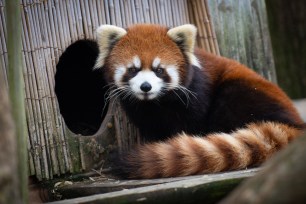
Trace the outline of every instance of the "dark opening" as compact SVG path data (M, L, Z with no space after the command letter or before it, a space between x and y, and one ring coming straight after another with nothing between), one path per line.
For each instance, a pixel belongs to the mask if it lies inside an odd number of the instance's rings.
M59 104L60 111L64 119L66 124L71 131L77 134L86 135L91 135L97 132L107 112L107 104L105 107L104 96L106 92L105 82L101 70L92 70L99 52L97 43L95 41L87 40L79 40L69 46L63 53L60 58L56 68L55 81L55 91Z

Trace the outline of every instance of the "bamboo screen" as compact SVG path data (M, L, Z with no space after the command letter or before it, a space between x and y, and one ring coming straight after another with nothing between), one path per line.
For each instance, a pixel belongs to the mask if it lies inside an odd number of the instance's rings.
M60 113L56 96L54 92L56 65L61 54L71 43L79 39L95 39L95 29L101 24L111 24L123 27L136 23L156 23L166 25L170 27L181 25L187 23L194 23L199 29L198 45L214 53L219 53L215 35L211 26L207 10L206 1L168 0L74 0L22 0L21 4L23 33L22 37L23 45L24 81L27 122L29 136L28 145L30 175L36 175L39 180L50 179L55 175L77 172L86 168L82 143L90 141L73 134L68 130ZM7 76L7 62L6 39L7 35L5 25L4 0L0 0L0 63L4 69L0 70ZM86 147L92 148L90 145Z

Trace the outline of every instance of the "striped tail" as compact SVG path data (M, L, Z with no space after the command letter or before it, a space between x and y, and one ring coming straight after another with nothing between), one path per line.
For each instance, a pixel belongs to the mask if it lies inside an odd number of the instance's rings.
M252 166L257 166L266 160L275 152L281 149L296 137L302 134L302 130L284 124L273 122L263 122L261 123L252 123L246 126L246 128L239 129L229 134L221 133L210 134L204 137L193 136L183 133L176 136L163 142L159 142L142 145L138 147L124 157L124 170L129 178L150 178L173 177L217 172L242 169Z

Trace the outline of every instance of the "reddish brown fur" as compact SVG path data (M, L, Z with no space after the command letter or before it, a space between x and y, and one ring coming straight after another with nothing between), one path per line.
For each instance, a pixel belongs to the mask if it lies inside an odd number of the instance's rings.
M238 130L229 135L234 139L234 142L238 144L234 147L222 133L218 134L212 134L205 137L196 138L192 135L180 134L164 142L158 142L141 146L139 148L136 155L129 155L128 160L135 163L141 167L130 175L131 178L147 178L168 177L183 176L195 174L210 173L235 169L243 169L252 166L256 166L267 160L276 151L280 150L294 138L300 135L302 131L292 127L283 124L272 122L264 122L262 123L253 123L242 129ZM213 148L211 148L205 144L213 145Z
M196 49L195 52L196 56L198 57L200 62L202 62L202 66L205 67L205 72L208 73L212 80L212 84L215 84L218 80L218 84L223 82L232 80L241 79L245 80L250 87L253 87L253 89L266 94L266 95L276 99L280 105L284 107L291 113L295 120L302 124L303 122L292 103L286 95L279 87L263 78L252 70L243 65L236 61L226 58L213 55L204 51L205 50Z

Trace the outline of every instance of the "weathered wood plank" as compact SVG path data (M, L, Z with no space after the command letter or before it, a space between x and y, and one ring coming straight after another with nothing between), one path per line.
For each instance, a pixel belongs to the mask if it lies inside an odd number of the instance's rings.
M68 186L64 187L60 190L63 196L66 189L66 198L70 193L70 196L83 196L96 193L101 193L116 190L122 190L120 191L95 195L80 198L70 199L56 202L52 202L55 204L78 203L133 203L141 201L143 203L194 203L205 200L205 203L214 203L222 198L236 186L241 180L255 175L260 169L250 169L248 170L237 171L217 174L192 176L177 178L160 179L148 180L118 181L98 183L97 182L87 185L81 184L77 184L73 186ZM151 185L144 187L139 187L139 186Z
M302 98L306 98L306 47L306 42L305 38L306 34L306 0L300 0L290 1L282 0L266 0L268 17L274 56L275 60L276 69L280 87L282 87L289 96L295 99Z
M276 83L276 76L272 51L268 26L265 4L265 0L242 0L238 1L228 0L207 0L208 2L209 9L214 25L220 49L221 55L237 60L258 72L266 78Z

